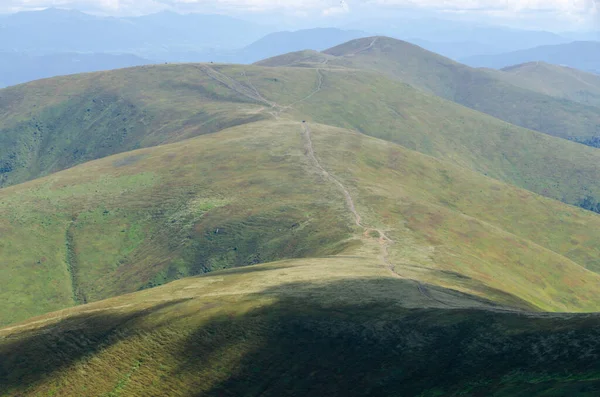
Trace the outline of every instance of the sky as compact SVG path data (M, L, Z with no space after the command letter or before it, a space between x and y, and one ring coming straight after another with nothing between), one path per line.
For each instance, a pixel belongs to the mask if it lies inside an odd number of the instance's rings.
M221 13L258 19L262 16L267 20L274 17L317 20L322 24L329 20L333 26L336 21L354 19L367 16L376 17L411 14L416 15L442 16L457 19L479 20L523 27L542 28L557 30L578 30L600 28L600 0L0 0L0 12L7 13L31 10L37 10L49 7L71 8L86 12L108 15L141 15L166 10L187 13L191 12L204 13Z

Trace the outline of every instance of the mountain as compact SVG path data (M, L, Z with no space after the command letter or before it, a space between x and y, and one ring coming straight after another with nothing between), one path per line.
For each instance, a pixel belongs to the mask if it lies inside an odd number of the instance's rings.
M597 311L600 282L597 265L574 260L582 251L597 256L599 216L528 192L388 142L343 129L289 119L283 112L278 119L263 120L175 143L104 158L38 180L0 190L2 207L3 258L13 264L3 282L3 303L21 308L10 316L41 312L59 298L63 307L123 288L130 289L145 278L157 283L184 275L192 266L208 270L281 258L285 260L184 279L164 286L52 313L0 330L0 377L3 395L61 394L249 395L260 389L263 395L292 395L326 391L333 394L364 395L357 384L381 394L417 395L432 390L453 396L473 390L511 394L516 388L530 394L545 391L564 393L595 381L598 316L539 312ZM18 282L27 282L29 307L19 295Z
M343 28L361 30L408 41L416 40L434 43L441 48L446 44L452 47L460 43L476 43L476 45L487 46L486 52L492 49L520 50L543 45L552 45L566 43L571 40L555 33L544 31L516 29L500 26L496 26L462 20L458 20L435 18L365 18L346 25Z
M369 36L369 34L364 32L353 30L343 30L332 28L319 28L315 29L309 29L292 32L280 32L272 33L266 36L237 52L235 60L240 63L252 63L281 54L303 50L315 50L320 51L339 44L355 39Z
M6 16L0 19L0 50L6 51L25 52L33 54L47 54L71 52L96 53L130 53L146 58L168 60L170 51L200 51L209 48L238 48L249 44L270 32L269 28L226 16L193 14L183 15L167 12L134 18L121 18L94 16L75 11L52 9L41 11L23 12Z
M0 52L0 88L39 79L57 76L80 73L114 69L150 64L155 62L132 55L123 54L119 55L107 54L87 54L65 53L35 56L22 53Z
M542 62L530 62L524 64L516 65L501 69L496 75L499 78L504 79L512 84L548 95L578 102L588 105L596 106L600 106L600 75L584 72L573 68L549 64Z
M536 46L547 45L565 44L573 40L565 36L545 31L516 29L473 22L462 20L458 21L445 18L366 18L343 26L348 29L357 29L410 42L431 51L457 61L476 56L501 54L513 51L528 49Z
M420 91L377 73L337 68L310 69L196 64L192 65L158 65L50 79L0 90L4 144L0 145L5 188L0 190L4 211L2 273L11 284L3 286L3 319L10 313L10 322L77 303L95 301L183 277L221 268L329 252L343 246L349 229L340 226L332 229L335 217L326 207L316 216L326 224L303 224L302 214L314 213L303 207L329 194L319 190L310 195L293 171L301 168L295 163L288 165L286 155L270 149L260 159L251 150L245 160L240 157L247 147L271 147L262 143L222 141L226 128L252 138L268 120L286 118L350 129L402 145L379 148L384 152L413 149L426 155L414 169L422 171L435 155L446 167L460 167L446 178L443 171L431 171L435 186L410 193L415 197L441 189L444 194L432 202L467 214L566 257L553 259L595 270L600 253L588 247L591 237L565 244L562 237L540 235L541 225L552 220L546 212L568 211L560 233L590 236L596 231L576 229L583 223L592 228L598 216L541 197L525 201L528 209L538 208L528 227L521 223L528 215L520 208L506 212L516 192L497 195L486 175L573 205L587 197L600 198L597 176L600 152L588 147L513 126ZM298 125L272 128L297 139ZM374 153L362 159L374 170L383 167ZM530 303L540 307L561 305L541 298L527 298ZM36 291L40 292L28 309L22 300ZM188 139L208 135L192 150ZM74 290L67 270L77 268ZM172 142L179 152L162 154ZM137 153L126 153L141 147L157 147ZM423 182L415 175L414 186L423 189ZM275 207L269 208L264 200L271 195ZM313 235L315 240L299 238L301 232ZM43 288L49 278L61 283ZM300 190L284 188L286 179ZM119 153L119 157L86 162ZM222 167L224 180L214 178ZM10 278L19 273L32 275L24 278ZM470 192L463 203L460 190ZM416 222L411 231L427 226ZM184 165L197 152L190 168ZM251 164L264 168L264 177ZM229 158L231 152L239 153L237 160ZM250 211L252 199L260 206ZM244 192L234 204L235 192ZM488 253L469 252L478 258ZM214 207L214 217L204 215ZM206 145L215 138L215 148ZM481 207L472 204L493 201Z
M430 41L417 38L408 38L406 41L419 46L427 50L457 61L466 57L485 54L499 54L509 51L504 47L499 47L492 44L478 42L476 41L448 42Z
M249 64L284 53L306 50L322 50L357 38L369 36L366 32L344 30L333 28L318 28L293 31L284 31L272 33L243 48L235 49L212 49L200 51L179 52L171 51L168 55L169 61L184 62L208 62Z
M0 145L1 185L8 186L38 178L91 160L126 151L174 142L271 117L258 109L270 109L275 102L290 105L305 96L312 100L294 104L295 114L320 123L356 130L468 168L574 205L589 195L600 199L600 189L596 178L599 153L595 150L520 128L425 93L378 73L342 68L319 60L320 70L288 67L284 68L201 64L181 65L158 65L50 79L0 90L1 115ZM315 90L319 82L327 86L326 90ZM555 168L545 166L550 161L554 162ZM258 96L253 88L265 93Z
M600 42L596 41L578 41L564 44L540 46L528 49L500 54L475 56L469 57L461 60L465 63L475 67L504 68L512 65L539 61L579 69L583 71L595 73L600 73Z
M511 124L406 84L397 75L410 51L398 52L394 43L380 47L379 39L348 53L344 47L325 52L301 51L252 65L192 64L152 65L41 80L0 90L0 232L0 394L77 396L160 395L203 396L387 395L430 396L486 395L596 395L600 386L597 354L600 299L600 216L592 210L600 203L599 150ZM378 54L368 62L362 53Z
M493 72L468 67L403 41L382 37L373 37L354 40L323 52L324 56L328 56L327 65L378 71L393 79L399 80L426 91L517 125L565 138L590 138L600 135L600 115L595 107L588 106L575 102L556 98L534 91L516 86L496 77ZM290 65L290 55L257 63L261 65L278 65L284 62Z

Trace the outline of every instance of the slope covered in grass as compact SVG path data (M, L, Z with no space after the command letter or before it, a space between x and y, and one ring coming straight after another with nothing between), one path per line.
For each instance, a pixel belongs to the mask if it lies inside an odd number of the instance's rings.
M525 88L533 90L552 96L570 100L593 106L600 106L600 76L596 74L584 72L579 70L563 66L554 65L542 62L532 62L508 67L494 73L499 78L504 79L512 84Z
M599 391L600 371L597 360L599 319L597 315L540 315L479 309L490 306L477 298L395 277L374 261L359 255L288 261L231 270L177 281L165 286L35 318L27 322L0 330L0 395L123 396L167 395L176 396L256 396L338 395L469 396L486 395L503 396L557 395L594 396Z
M600 369L597 358L600 297L600 216L553 199L573 202L583 194L597 194L598 151L557 138L514 126L421 91L376 72L333 67L323 60L316 67L282 68L211 65L173 65L77 77L73 80L51 80L16 88L5 109L6 136L19 137L17 125L28 121L27 104L67 121L78 114L60 106L86 103L73 94L93 89L95 78L146 112L128 138L137 151L124 144L97 151L99 140L89 144L87 157L114 155L77 165L74 158L53 167L36 159L20 169L22 179L73 166L45 177L0 189L0 326L0 395L118 396L363 395L453 396L457 395L597 395L600 388ZM44 135L45 145L67 148L105 137L116 117L107 111L79 137L75 124ZM69 103L57 95L45 101L31 94L31 86L45 92L60 89L70 93ZM45 153L25 144L13 145L50 162Z
M577 102L557 98L514 85L484 70L471 68L403 41L384 37L372 37L352 41L322 52L326 55L336 57L328 60L327 65L379 71L390 77L476 110L486 113L516 125L561 137L590 137L600 135L600 115L595 108ZM272 66L280 66L280 59L271 59L260 64Z
M42 179L0 190L0 208L3 236L0 247L2 253L1 324L60 308L97 300L161 284L169 280L222 268L260 263L281 258L326 254L337 251L350 230L341 204L331 197L337 198L337 192L327 184L316 184L314 176L304 171L306 164L302 141L297 128L274 124L245 126L217 136L123 154L88 163Z
M600 167L600 153L592 148L518 127L434 96L425 94L405 84L391 80L378 73L331 68L327 64L311 69L314 91L306 100L294 100L289 77L296 68L266 68L271 74L265 77L265 68L245 69L253 85L266 98L283 106L294 105L281 116L291 115L299 119L307 118L321 123L350 129L400 144L406 147L456 164L544 195L575 205L585 196L600 197L597 178ZM239 76L239 67L222 71L232 77Z
M0 190L3 238L1 243L1 322L6 324L63 307L89 302L160 284L189 275L287 258L310 257L351 252L363 240L349 237L365 235L385 242L385 254L371 251L371 256L380 257L396 274L481 297L505 305L556 311L594 311L600 304L596 291L600 286L600 250L595 243L600 237L600 216L562 204L387 142L327 126L315 126L312 150L300 122L272 121L251 124L173 144L122 154L91 162L38 180ZM311 149L337 180L333 182L311 158ZM348 208L355 208L363 222L358 226Z
M0 133L0 183L6 186L35 178L93 159L133 149L178 141L257 120L292 117L348 128L388 140L565 202L576 204L586 197L600 198L600 185L597 180L600 156L595 150L510 125L455 104L423 93L407 85L374 72L341 69L321 60L317 68L282 68L226 65L163 65L45 80L0 91L2 129Z
M121 152L175 141L259 119L255 109L259 107L248 98L219 84L199 66L152 66L42 80L27 84L0 90L0 185L8 185L32 179L94 159Z

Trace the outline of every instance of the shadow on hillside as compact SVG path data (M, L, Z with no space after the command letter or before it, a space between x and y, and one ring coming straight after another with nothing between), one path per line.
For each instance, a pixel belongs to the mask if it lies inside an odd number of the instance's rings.
M74 315L58 322L29 331L22 332L15 338L10 337L0 341L0 396L4 389L29 385L69 366L81 357L93 354L111 345L126 336L122 331L126 329L136 321L148 315L184 302L189 299L179 299L158 304L147 309L132 313L120 314L101 312L79 315Z
M188 343L178 354L182 362L175 376L190 378L208 362L217 362L232 352L239 354L239 345L245 345L251 352L245 352L241 361L229 366L224 380L212 385L209 390L196 393L196 397L215 396L407 396L488 395L531 396L553 391L555 396L600 396L600 319L570 319L528 317L475 310L418 309L412 310L392 308L386 305L343 305L325 309L291 302L282 302L275 307L256 311L236 320L226 319L215 320L209 327L189 338ZM211 335L228 334L228 339L208 344L205 338L207 330ZM260 334L256 337L246 325L250 319L259 323Z
M258 265L251 265L209 272L201 275L195 276L194 277L210 278L211 277L221 277L226 275L237 274L246 274L258 272L270 271L290 268L296 266L283 264L279 265L268 265L260 264Z
M159 390L178 390L180 395L201 396L384 396L451 395L462 392L466 395L530 396L553 390L555 395L598 395L600 388L600 317L596 315L567 315L543 316L533 313L502 313L468 308L469 296L452 294L454 309L438 307L414 309L405 307L408 302L418 303L427 299L411 280L384 278L347 280L325 283L289 283L248 297L244 302L251 303L265 296L278 297L277 302L235 315L222 310L202 326L191 330L182 328L194 321L178 317L182 313L171 307L179 302L170 302L130 316L101 316L65 321L52 327L0 345L0 380L6 386L23 388L88 355L99 351L140 331L136 321L158 310L163 310L164 323L181 330L181 341L168 346L154 346L150 356L177 363L161 374ZM479 306L480 299L470 301ZM154 390L149 395L161 395Z

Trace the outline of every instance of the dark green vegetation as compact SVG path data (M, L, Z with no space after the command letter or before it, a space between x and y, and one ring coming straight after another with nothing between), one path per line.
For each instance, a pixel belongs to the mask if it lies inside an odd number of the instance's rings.
M288 61L300 56L304 67L208 65L163 65L41 81L0 91L4 185L0 192L0 323L6 327L0 330L0 395L110 396L367 395L437 396L444 395L598 395L599 385L597 314L600 303L600 217L593 212L600 196L598 150L515 126L416 89L382 73L335 65L336 56L306 52L286 56Z
M443 57L406 42L384 37L370 37L351 41L323 52L321 59L329 65L334 66L378 71L393 79L398 80L468 107L491 115L516 125L561 137L591 137L600 135L600 115L597 109L577 102L557 98L509 83L495 75L494 71L475 69ZM271 59L258 63L265 66L277 66L293 64L290 60L290 55ZM297 53L300 64L305 64L307 60L303 53Z

